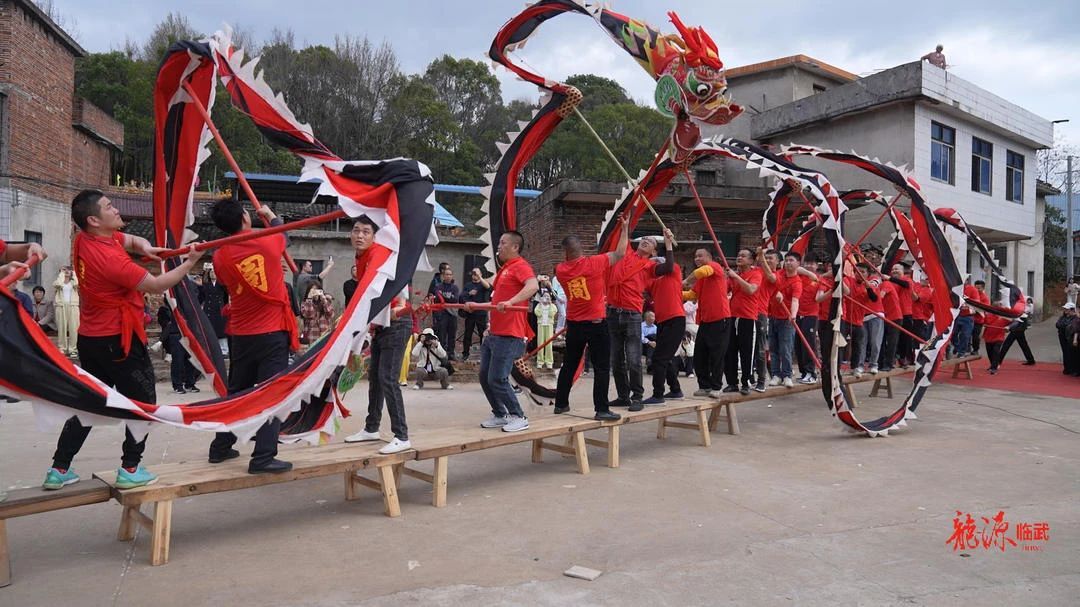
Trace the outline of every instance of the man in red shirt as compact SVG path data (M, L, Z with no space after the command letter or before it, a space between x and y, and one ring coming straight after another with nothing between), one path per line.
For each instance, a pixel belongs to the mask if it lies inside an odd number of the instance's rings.
M270 378L287 368L290 351L296 351L299 345L296 318L292 314L280 263L285 253L287 238L283 233L219 247L213 255L214 273L227 291L229 303L223 312L226 317L225 333L230 342L228 350L230 361L228 381L228 394L242 392ZM272 417L254 434L255 445L249 464L249 473L275 473L289 471L293 465L276 459L280 419ZM239 201L227 198L217 201L210 209L211 220L226 235L252 231L251 217ZM218 432L210 445L208 459L210 463L219 463L241 455L233 446L238 438L232 432ZM266 205L257 211L272 226L282 223Z
M390 418L393 439L378 451L384 454L397 453L411 448L400 386L398 379L408 340L413 323L408 313L408 286L401 293L392 298L388 306L370 322L369 398L368 411L363 430L346 438L346 442L378 441L384 401ZM368 216L362 215L355 220L349 239L356 254L355 262L358 277L363 277L373 262L375 236L379 228Z
M921 278L919 284L913 284L911 289L913 300L912 316L914 333L924 340L929 340L933 331L931 319L933 314L932 299L933 290L929 285L928 276L924 273Z
M795 336L795 327L803 285L799 271L802 257L796 252L789 252L784 257L783 270L775 274L776 293L769 302L768 310L769 320L769 349L771 353L771 378L768 384L774 386L781 384L789 388L794 386L792 375L792 358Z
M129 252L159 260L157 253L165 250L152 245L145 239L120 232L124 224L119 211L101 191L84 189L72 201L72 219L79 229L73 243L73 263L80 287L80 323L77 342L79 361L82 368L126 397L150 404L156 404L155 375L146 345L143 293L162 293L186 278L203 254L193 248L184 261L167 272L154 276L132 261ZM91 427L82 425L76 415L64 424L43 488L51 491L80 480L70 464L89 434ZM140 466L146 438L137 441L129 429L125 429L122 463L117 472L116 486L125 489L153 483L157 477Z
M580 238L571 234L561 241L566 260L556 266L556 275L566 294L567 299L566 316L565 358L558 377L554 413L559 414L569 412L569 397L572 384L586 347L594 370L593 389L593 400L595 419L604 421L617 420L620 416L610 411L607 397L609 384L610 340L605 314L606 276L609 268L615 265L626 253L628 242L628 220L624 216L620 221L620 235L614 251L604 254L585 256Z
M954 355L958 357L966 356L970 353L972 336L975 321L973 308L966 304L966 300L979 300L979 292L970 282L970 276L963 288L963 298L961 302L960 311L954 326L954 331L951 341Z
M647 236L640 239L634 254L624 255L610 270L607 279L607 321L611 340L612 368L618 398L608 405L613 406L629 406L631 411L641 410L644 390L642 378L641 358L642 354L642 317L645 286L654 278L671 272L673 260L660 264L653 260L657 253L658 243L655 237Z
M686 322L682 293L681 270L679 265L673 263L674 249L670 231L665 230L665 235L667 259L660 265L671 264L669 271L652 279L648 289L653 300L657 326L652 362L652 396L644 401L644 405L655 405L664 404L667 398L676 399L684 398L678 380L679 368L675 356L685 334ZM669 390L668 394L664 393L665 382Z
M723 391L728 392L738 391L744 395L749 394L752 381L752 364L758 324L759 294L764 278L762 270L754 265L754 253L749 249L740 249L736 257L736 269L727 269L727 275L731 293L729 307L732 318L730 344L726 354L725 369L727 384ZM741 367L742 381L740 385L738 373Z
M35 243L9 244L0 239L0 280L17 269L25 266L25 262L29 260L30 257L35 256L39 258L39 262L47 258L47 254L40 244Z
M977 308L973 308L974 312L974 327L971 342L971 351L974 355L979 353L981 337L986 317L986 313ZM974 281L974 286L978 294L977 301L985 305L989 305L990 301L985 289L985 281L981 280Z
M768 380L767 352L769 340L769 330L768 313L769 303L775 295L777 278L776 274L780 268L780 261L779 254L776 250L759 248L757 256L758 266L762 271L763 275L762 288L757 291L759 307L755 338L754 365L757 377L754 390L764 392Z
M798 313L796 324L810 346L809 351L801 339L795 338L795 351L800 373L799 384L811 384L817 382L817 369L815 361L818 357L818 337L817 332L819 304L816 297L818 290L818 262L808 262L809 267L800 267L799 275L802 285L802 293L799 299Z
M861 377L864 371L863 367L866 357L867 334L864 325L864 319L872 301L877 301L878 297L876 289L868 282L870 267L864 263L859 263L852 274L844 277L843 284L844 295L847 299L843 302L842 317L842 331L849 343L849 360L850 368L856 378Z
M891 278L881 284L880 290L885 320L883 345L878 363L880 371L891 371L896 363L898 337L900 332L896 325L901 325L903 317L899 301L900 288Z
M717 399L721 394L724 369L731 336L731 312L728 297L728 279L722 266L714 260L712 253L708 248L700 248L695 251L694 262L697 267L683 283L693 288L684 294L684 299L697 301L698 305L696 316L698 327L694 356L694 368L700 389L694 395L707 395Z
M901 327L910 333L914 333L914 327L912 315L913 299L911 290L913 283L910 266L902 263L897 263L892 267L889 281L896 286L896 292L902 316ZM911 364L914 359L914 342L909 334L899 332L897 339L898 363L903 366Z
M507 307L527 304L538 290L539 285L532 267L521 255L524 245L524 237L518 231L507 231L500 236L496 252L500 268L492 282L491 301L496 307L489 320L489 335L481 342L481 360L478 374L481 387L492 411L492 416L479 424L485 428L501 428L505 432L514 432L528 429L528 421L509 382L509 377L515 361L524 354L526 343L533 335L526 312L506 311ZM473 302L466 302L465 309L471 313Z

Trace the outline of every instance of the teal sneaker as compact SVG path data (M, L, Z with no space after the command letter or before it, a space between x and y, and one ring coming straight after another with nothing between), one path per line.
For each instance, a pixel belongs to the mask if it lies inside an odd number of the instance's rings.
M130 489L148 485L157 481L158 477L144 468L140 464L134 472L129 472L122 467L118 469L115 486L120 489Z
M43 483L42 487L46 490L58 490L67 485L73 484L79 481L80 477L70 468L65 472L61 472L55 468L50 468Z

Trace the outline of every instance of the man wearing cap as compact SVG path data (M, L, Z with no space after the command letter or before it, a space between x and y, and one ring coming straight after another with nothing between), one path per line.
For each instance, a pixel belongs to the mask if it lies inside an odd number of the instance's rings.
M1077 342L1078 336L1076 329L1078 319L1075 302L1068 302L1063 305L1063 312L1055 324L1058 334L1059 344L1062 351L1063 375L1080 376L1080 361L1077 354L1078 350Z
M449 371L446 366L447 360L447 352L440 343L433 329L426 328L421 332L419 342L413 347L411 354L415 361L416 373L416 379L413 389L418 391L424 387L424 381L436 379L440 382L441 388L445 390L453 388L449 380Z
M634 254L625 255L611 267L607 282L607 320L611 343L612 370L618 397L608 406L627 406L633 411L641 410L644 391L642 376L642 317L645 286L656 277L671 273L673 261L671 254L661 264L653 260L657 253L659 239L653 235L640 238ZM664 238L668 251L672 250L671 232L665 230Z

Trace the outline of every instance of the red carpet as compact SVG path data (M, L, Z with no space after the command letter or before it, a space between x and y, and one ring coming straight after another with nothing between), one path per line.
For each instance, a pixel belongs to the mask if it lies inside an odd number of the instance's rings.
M988 373L989 364L985 358L971 363L973 379L967 379L962 375L952 379L952 367L941 368L935 378L935 383L941 383L970 386L974 387L1080 399L1080 378L1062 375L1062 366L1058 363L1038 363L1033 366L1023 366L1020 361L1006 360L995 376Z

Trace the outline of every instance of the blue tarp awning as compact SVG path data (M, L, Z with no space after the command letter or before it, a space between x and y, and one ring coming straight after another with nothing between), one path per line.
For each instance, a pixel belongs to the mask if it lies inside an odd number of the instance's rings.
M434 219L437 225L444 227L464 227L464 224L459 220L439 203L436 200Z

